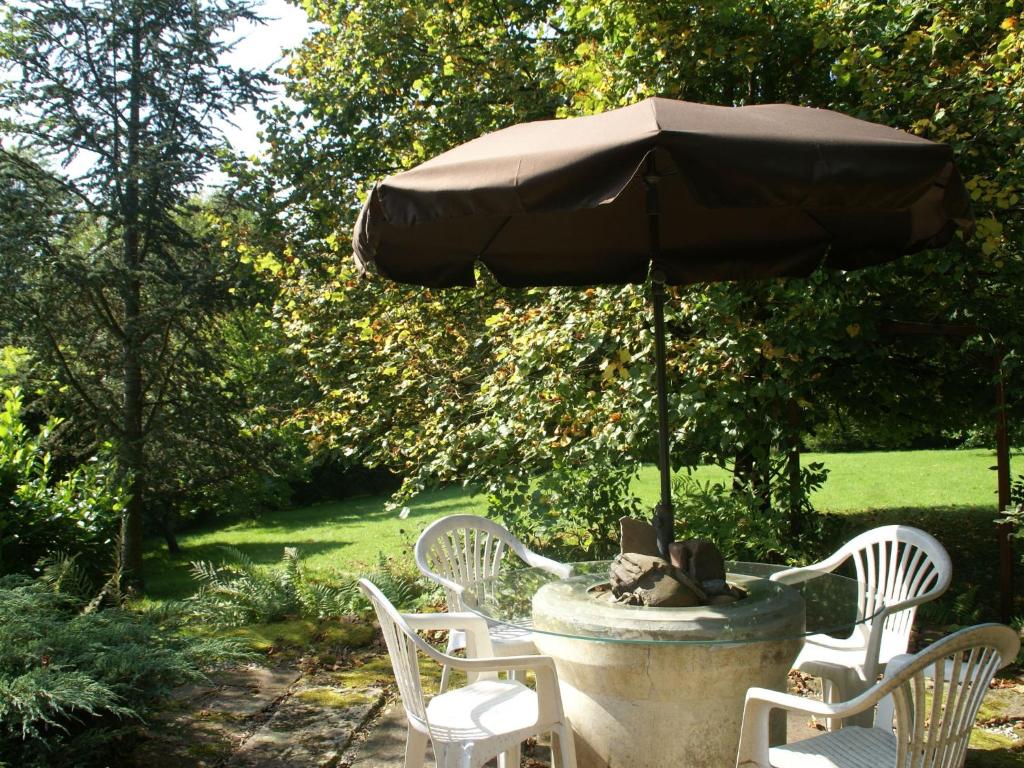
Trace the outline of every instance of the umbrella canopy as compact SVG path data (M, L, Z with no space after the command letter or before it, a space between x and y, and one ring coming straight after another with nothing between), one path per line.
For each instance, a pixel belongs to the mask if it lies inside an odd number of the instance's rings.
M480 137L375 185L358 219L353 242L357 264L400 282L436 287L474 284L474 262L483 262L501 284L512 286L642 283L653 268L670 284L807 274L821 264L851 270L947 242L957 226L970 223L968 198L947 146L827 110L784 105L721 107L654 98L595 116L521 124ZM658 177L660 254L650 254L645 181Z
M947 243L957 227L971 225L968 195L954 165L950 148L900 131L825 110L787 105L720 107L655 98L595 116L527 123L488 134L374 185L357 221L353 241L356 265L400 282L433 287L473 285L475 263L482 262L500 283L511 287L640 283L652 276L655 331L661 497L653 518L664 557L673 534L664 340L664 284L806 275L821 265L850 270L887 261L906 253Z

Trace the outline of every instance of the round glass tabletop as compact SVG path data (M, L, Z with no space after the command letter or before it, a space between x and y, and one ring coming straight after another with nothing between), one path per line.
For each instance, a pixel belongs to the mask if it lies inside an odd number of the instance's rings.
M852 579L829 573L816 574L800 584L788 585L768 580L771 575L785 567L745 562L727 562L728 580L747 591L747 597L732 604L686 608L655 608L621 605L595 595L592 588L608 581L610 561L574 563L572 575L564 579L535 567L505 570L497 576L475 582L464 591L463 600L467 609L486 619L499 634L503 628L514 635L527 631L569 638L607 642L640 643L685 643L722 644L794 639L820 633L840 637L850 635L856 626L870 620L884 608L884 601L865 594L863 585Z

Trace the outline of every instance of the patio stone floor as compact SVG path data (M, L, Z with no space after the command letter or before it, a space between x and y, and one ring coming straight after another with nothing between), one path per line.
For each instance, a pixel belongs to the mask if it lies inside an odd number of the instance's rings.
M406 721L400 702L392 700L369 729L367 737L354 751L351 762L347 764L347 768L403 768ZM821 732L811 726L807 718L794 714L788 719L787 740L792 742L816 735ZM524 749L523 764L526 768L549 768L550 752L544 743ZM425 768L434 768L434 762L429 750Z
M181 687L163 712L142 726L143 740L122 768L356 768L402 768L406 728L403 709L394 692L387 656L372 651L347 669L306 671L290 666L273 669L254 665L218 674L208 684ZM1011 679L990 690L981 719L985 724L1011 731L1024 725L1024 681ZM1024 753L1007 749L1004 743L983 745L968 752L966 768L1024 767ZM797 741L820 733L805 716L793 714L788 721L788 741ZM522 768L548 768L549 752L543 743L524 748ZM791 691L814 695L808 679L791 674ZM987 728L982 738L998 738ZM434 765L429 749L427 767Z

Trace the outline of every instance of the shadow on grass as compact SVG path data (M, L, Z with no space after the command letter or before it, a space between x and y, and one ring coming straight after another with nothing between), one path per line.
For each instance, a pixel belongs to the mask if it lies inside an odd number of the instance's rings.
M259 565L272 565L280 562L285 546L296 546L303 558L326 554L334 554L349 547L363 545L374 533L363 531L341 538L337 527L358 523L372 527L375 523L398 519L398 511L385 509L386 496L367 496L266 513L255 519L227 523L223 521L184 532L181 538L182 551L176 556L169 555L161 540L153 539L148 542L145 563L147 594L156 600L181 599L194 593L198 585L191 575L189 564L198 561L209 561L217 565L230 559L225 551L226 546L234 548ZM439 516L480 511L479 502L460 486L425 492L411 502L405 524L414 540L416 530ZM245 535L250 529L260 540L246 540ZM367 564L352 562L358 570Z
M334 523L393 519L398 515L398 511L385 509L383 496L358 497L341 501L320 503L305 507L267 513L248 524L268 533L285 532L304 527L320 525L328 518ZM465 489L457 486L423 493L408 505L409 512L407 519L413 521L447 515L473 512L478 507Z

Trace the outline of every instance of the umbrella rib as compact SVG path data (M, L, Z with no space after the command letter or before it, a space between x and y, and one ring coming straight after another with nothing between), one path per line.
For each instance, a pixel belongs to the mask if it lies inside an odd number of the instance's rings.
M479 251L476 258L481 260L487 251L510 220L512 216L506 216L501 223L488 239L484 245Z

